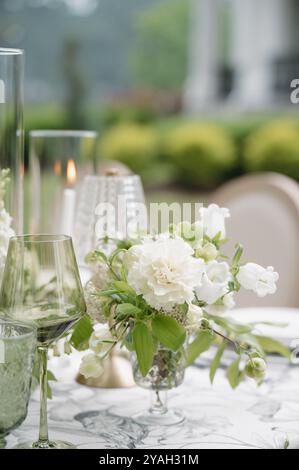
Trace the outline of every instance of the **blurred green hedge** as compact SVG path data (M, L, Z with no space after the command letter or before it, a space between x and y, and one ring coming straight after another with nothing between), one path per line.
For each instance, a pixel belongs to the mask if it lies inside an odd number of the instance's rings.
M159 186L173 184L201 190L213 189L228 179L248 172L271 171L279 172L292 177L299 181L299 119L291 118L278 119L272 116L243 116L238 119L206 120L193 120L178 116L160 118L144 111L121 107L117 111L109 109L94 114L89 127L99 130L98 158L118 160L130 167L132 171L140 174L146 186ZM55 106L46 106L26 109L25 120L26 135L30 129L66 129L70 127L64 108ZM28 160L28 138L26 138L26 164Z
M281 173L291 177L299 181L299 122L294 120L282 120L272 122L266 125L254 132L248 137L244 154L244 163L245 171L272 171Z
M177 169L179 181L184 184L205 189L213 188L227 179L235 164L236 159L235 146L233 140L230 136L223 128L218 125L192 122L193 123L184 123L175 127L167 133L164 143L165 152L169 160L173 162Z

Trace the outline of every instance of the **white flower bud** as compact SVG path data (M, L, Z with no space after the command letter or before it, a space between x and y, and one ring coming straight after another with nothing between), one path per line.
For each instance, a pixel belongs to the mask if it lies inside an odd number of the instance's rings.
M98 377L103 373L103 367L101 358L97 356L94 354L88 354L82 358L82 360L79 371L81 375L83 375L85 378Z

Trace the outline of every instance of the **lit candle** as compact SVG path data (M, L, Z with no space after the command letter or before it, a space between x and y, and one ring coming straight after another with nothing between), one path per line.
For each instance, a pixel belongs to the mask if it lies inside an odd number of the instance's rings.
M72 236L73 227L75 211L76 197L76 191L71 187L69 187L64 189L63 193L62 204L61 218L61 222L60 233L67 235ZM76 169L75 165L74 160L69 160L67 166L67 182L70 186L73 186L76 180Z

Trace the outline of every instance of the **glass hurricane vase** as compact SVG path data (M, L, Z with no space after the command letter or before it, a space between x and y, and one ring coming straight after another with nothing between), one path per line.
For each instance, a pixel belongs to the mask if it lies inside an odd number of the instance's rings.
M142 375L138 365L137 357L133 354L133 371L136 384L144 389L151 390L151 403L150 407L147 411L135 416L136 421L150 425L163 425L168 426L177 424L185 420L180 410L168 409L167 404L167 391L177 387L182 384L185 376L186 356L184 346L175 352L164 347L160 346L155 353L152 366L147 375L145 376Z
M0 48L0 170L3 180L3 172L7 174L5 189L0 185L1 232L8 230L7 223L15 233L23 233L23 174L24 170L23 149L23 90L24 56L23 51L18 49L10 49ZM10 220L7 216L6 211L12 219Z

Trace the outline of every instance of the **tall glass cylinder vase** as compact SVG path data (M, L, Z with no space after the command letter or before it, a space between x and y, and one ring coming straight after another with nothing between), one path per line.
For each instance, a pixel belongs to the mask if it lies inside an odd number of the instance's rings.
M83 178L87 175L93 175L96 170L96 153L97 133L93 131L61 130L31 130L30 135L30 178L29 182L30 190L30 213L28 230L33 234L42 233L60 233L72 236L78 196Z
M0 48L0 179L0 217L1 233L4 228L5 234L10 227L15 233L23 233L23 175L24 171L23 148L24 139L23 124L23 84L24 62L24 55L22 50ZM7 215L8 213L12 220Z

